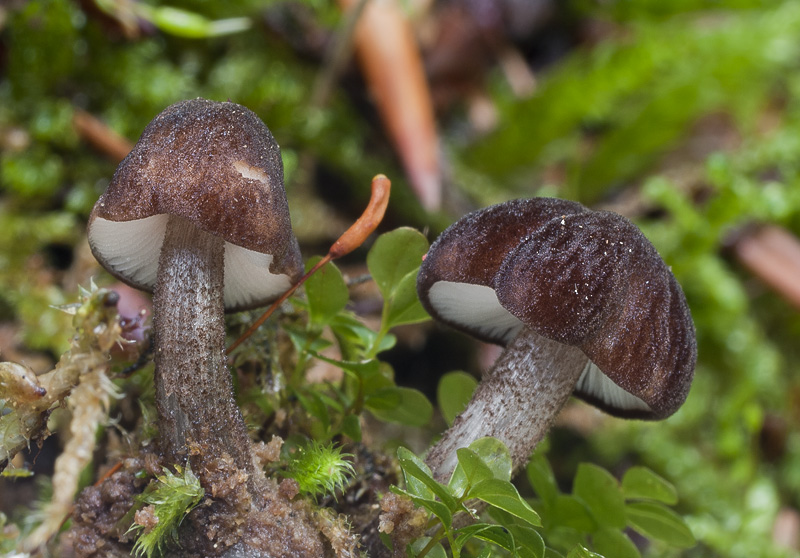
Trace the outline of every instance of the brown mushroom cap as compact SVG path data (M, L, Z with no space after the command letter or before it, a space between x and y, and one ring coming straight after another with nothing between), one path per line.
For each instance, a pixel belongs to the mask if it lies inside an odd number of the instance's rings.
M530 237L544 223L561 216L589 211L579 203L552 198L537 198L535 203L526 199L510 201L467 214L444 231L432 245L420 270L417 283L420 298L427 311L434 317L483 341L506 345L523 325L520 321L499 305L494 290L494 279L508 254L525 238ZM436 288L437 296L430 296L436 282L461 284L465 289ZM470 304L458 304L462 290L468 290ZM452 298L452 304L447 301L448 296Z
M481 339L505 345L525 326L541 335L581 349L591 360L576 386L575 394L614 415L641 418L663 418L675 412L687 397L697 356L693 322L682 290L652 245L632 222L614 213L589 210L579 204L544 198L512 201L475 212L455 223L432 246L419 273L418 290L424 306L436 318Z
M254 112L234 103L195 99L177 103L164 110L146 128L134 148L119 166L106 191L94 206L89 222L88 235L91 248L100 264L125 283L151 292L155 283L159 255L169 214L182 217L201 229L225 240L225 306L229 311L253 307L274 299L290 286L302 271L300 252L292 232L288 206L283 185L283 170L279 147L267 128Z

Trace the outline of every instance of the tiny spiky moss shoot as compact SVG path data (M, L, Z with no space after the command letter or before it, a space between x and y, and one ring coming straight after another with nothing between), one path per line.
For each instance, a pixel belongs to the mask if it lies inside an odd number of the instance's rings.
M328 445L314 441L310 442L304 446L299 447L290 457L285 475L297 481L300 492L315 498L326 495L335 495L336 491L341 491L355 473L352 463L346 459L352 454L342 453L341 447L337 447L332 443Z
M184 469L176 465L177 475L165 468L163 476L158 476L153 484L137 498L137 502L145 506L136 512L134 522L129 531L139 531L132 554L139 557L145 556L149 558L161 554L167 544L177 542L178 534L178 527L185 516L200 502L204 495L204 491L188 463Z

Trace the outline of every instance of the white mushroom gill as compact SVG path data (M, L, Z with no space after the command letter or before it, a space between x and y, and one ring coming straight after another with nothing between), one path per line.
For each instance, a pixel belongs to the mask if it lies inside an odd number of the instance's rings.
M162 214L132 221L118 222L97 218L93 222L89 241L95 253L103 259L106 266L114 269L142 288L152 290L155 286L159 255L163 243L168 215ZM291 285L290 277L283 274L274 274L270 272L273 256L226 243L225 248L224 292L225 306L229 308L245 308L252 305L253 301L274 298L288 289Z
M429 300L440 314L442 321L460 324L470 324L473 329L488 337L507 343L513 339L523 326L522 322L501 306L493 289L487 286L445 281L438 281L429 289Z
M274 256L270 254L264 254L234 245L230 243L225 243L225 282L224 287L226 308L244 308L252 305L253 301L277 298L291 287L291 280L286 274L274 274L269 271Z
M593 362L589 361L583 371L576 385L576 390L603 402L610 407L632 411L652 411L651 407L641 399L633 395L621 388L604 374Z
M118 274L129 277L130 282L151 291L155 284L159 257L169 216L162 214L132 221L120 222L112 221L97 217L92 223L89 233L89 243L105 268L116 270Z
M500 340L504 344L509 343L523 327L523 323L500 305L494 290L487 286L445 281L439 281L432 286L429 292L429 299L440 314L442 320L460 324L468 324L485 336ZM600 401L615 409L637 411L653 411L644 401L626 391L609 378L590 360L580 375L575 390Z

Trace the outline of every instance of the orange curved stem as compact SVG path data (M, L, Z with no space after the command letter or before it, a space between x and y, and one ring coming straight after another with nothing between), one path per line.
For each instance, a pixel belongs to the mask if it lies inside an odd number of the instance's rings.
M372 187L370 200L367 207L355 223L344 232L333 244L326 255L284 293L233 343L226 350L226 354L230 354L245 340L249 337L271 316L274 311L298 289L306 280L323 266L334 259L344 256L359 247L377 227L383 219L389 201L391 186L391 182L384 174L378 174L372 180Z

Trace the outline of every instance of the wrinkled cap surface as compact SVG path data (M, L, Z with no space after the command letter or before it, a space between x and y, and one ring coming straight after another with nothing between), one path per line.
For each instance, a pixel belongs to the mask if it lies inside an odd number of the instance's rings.
M101 264L115 276L134 287L151 291L155 284L158 260L169 214L183 217L199 228L225 240L225 307L230 310L244 309L266 303L284 292L302 271L300 253L292 231L283 182L283 170L279 147L263 122L250 110L234 103L196 99L177 103L164 110L148 125L132 151L119 166L106 191L94 206L89 222L88 235L92 252Z
M513 338L522 326L521 322L499 304L494 289L494 279L508 254L516 248L522 240L531 237L541 225L561 216L589 211L577 202L550 198L538 198L536 204L529 200L514 200L467 214L444 231L432 245L420 270L417 283L421 302L432 316L483 341L505 345Z
M625 417L664 418L679 408L688 394L696 359L696 343L693 323L682 290L654 247L631 221L611 212L591 211L576 203L544 198L508 202L469 214L450 228L432 245L419 273L418 290L424 306L435 318L484 340L506 344L526 326L540 335L580 348L591 361L579 379L575 394L612 414Z

